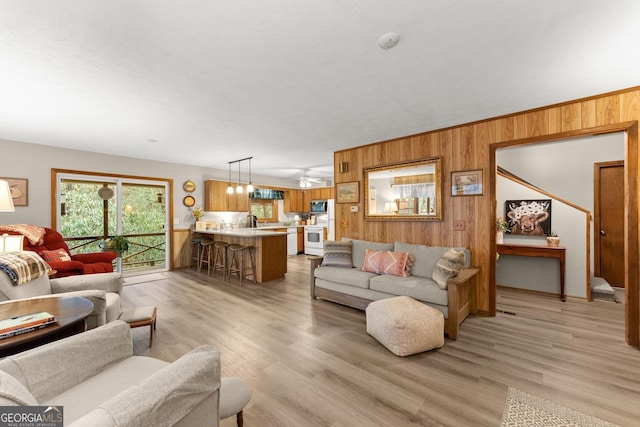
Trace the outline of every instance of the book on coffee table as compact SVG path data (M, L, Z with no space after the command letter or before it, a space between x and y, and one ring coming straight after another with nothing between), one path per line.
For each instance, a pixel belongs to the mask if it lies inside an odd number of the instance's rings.
M48 325L56 321L55 316L45 311L38 312L0 320L0 339L5 338L34 330Z

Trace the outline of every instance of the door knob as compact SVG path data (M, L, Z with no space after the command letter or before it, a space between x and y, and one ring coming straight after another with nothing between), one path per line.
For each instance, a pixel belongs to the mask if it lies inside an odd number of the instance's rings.
M601 237L602 236L606 236L606 232L604 230L600 230Z

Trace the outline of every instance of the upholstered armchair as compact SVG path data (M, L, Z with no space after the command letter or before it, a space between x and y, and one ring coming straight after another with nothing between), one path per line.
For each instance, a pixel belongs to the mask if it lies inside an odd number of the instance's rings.
M89 299L94 305L94 309L86 319L87 329L95 328L118 319L122 312L121 298L120 294L122 290L124 281L122 275L116 272L66 277L57 279L49 279L46 273L26 283L16 286L5 272L0 271L0 302L10 300L47 297L68 297L77 296Z
M54 230L46 227L29 226L22 224L11 226L0 226L0 233L6 233L12 235L24 235L23 244L23 249L33 251L37 253L57 272L55 277L63 277L77 275L99 273L113 272L113 261L117 256L116 252L109 251L90 253L72 255L61 234ZM25 234L25 230L20 230L20 227L29 227L35 229L44 229L44 234L38 241L35 236L31 234Z
M219 426L221 383L220 352L214 347L209 345L200 346L171 363L148 357L133 355L132 339L129 326L120 320L107 325L0 360L0 383L2 387L0 406L27 406L62 407L64 411L64 424L70 426Z

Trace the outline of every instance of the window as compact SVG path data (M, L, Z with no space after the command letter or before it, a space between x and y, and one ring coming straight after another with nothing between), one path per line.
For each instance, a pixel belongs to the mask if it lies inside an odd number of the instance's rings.
M277 221L278 213L277 204L277 200L265 199L255 199L251 199L251 214L256 216L258 220L273 221Z

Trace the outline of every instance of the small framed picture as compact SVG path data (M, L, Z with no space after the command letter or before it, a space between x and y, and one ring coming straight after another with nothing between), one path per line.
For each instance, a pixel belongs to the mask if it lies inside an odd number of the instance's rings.
M336 185L336 203L357 203L359 200L359 188L357 180L356 182L338 183Z
M5 180L8 182L14 206L28 206L28 179L18 178L4 178L0 177L0 179Z
M483 172L482 168L477 170L461 171L451 172L451 195L454 196L483 195Z

